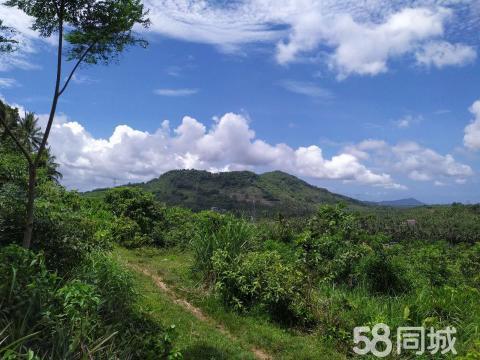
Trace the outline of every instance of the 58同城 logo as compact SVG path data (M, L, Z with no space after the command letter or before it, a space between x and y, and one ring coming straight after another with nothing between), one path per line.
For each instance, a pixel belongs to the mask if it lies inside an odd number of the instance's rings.
M395 343L391 339L391 331L388 325L380 323L370 328L369 326L355 327L353 333L353 339L355 346L353 350L356 354L361 355L371 354L378 357L385 357L389 355L394 351L399 355L404 351L412 351L417 355L421 355L428 353L432 355L449 353L456 354L455 345L456 337L455 339L456 329L453 327L448 327L442 330L436 330L433 328L427 329L423 327L399 327L397 330Z

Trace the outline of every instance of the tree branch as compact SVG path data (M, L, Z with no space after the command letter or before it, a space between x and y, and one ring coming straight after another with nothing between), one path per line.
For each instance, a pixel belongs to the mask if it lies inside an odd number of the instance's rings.
M81 63L82 63L86 56L88 54L95 44L96 43L92 43L85 51L77 62L76 64L70 73L64 85L60 91L58 95L59 96L61 96L66 89L74 74L77 69Z
M9 128L8 125L3 117L4 116L0 116L0 121L5 129L7 133L12 139L24 155L28 161L29 165L33 165L33 161L31 155L25 148L13 133Z
M46 146L53 122L59 97L59 92L61 79L62 69L63 40L64 25L63 20L63 16L64 6L62 0L61 4L59 22L58 48L57 53L57 71L54 95L50 112L49 117L42 141L38 149L33 165L36 169L39 163Z

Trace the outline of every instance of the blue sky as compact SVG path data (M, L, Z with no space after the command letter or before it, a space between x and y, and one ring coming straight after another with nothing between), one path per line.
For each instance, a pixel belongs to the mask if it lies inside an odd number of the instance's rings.
M479 1L450 2L446 1L382 1L249 0L232 2L213 1L149 0L144 3L150 10L152 27L142 35L150 41L149 49L132 48L121 57L118 64L82 68L62 99L50 142L65 175L65 186L82 190L129 181L145 181L173 168L198 168L216 171L247 169L258 172L280 169L301 177L314 184L361 199L376 200L414 197L429 203L461 201L480 202L480 188L477 174L480 169L480 76L480 66L477 54L480 37ZM29 19L11 9L0 7L0 18L18 29L23 48L18 54L0 60L0 94L8 102L37 113L43 121L49 108L54 76L55 47L51 39L41 39L29 28Z

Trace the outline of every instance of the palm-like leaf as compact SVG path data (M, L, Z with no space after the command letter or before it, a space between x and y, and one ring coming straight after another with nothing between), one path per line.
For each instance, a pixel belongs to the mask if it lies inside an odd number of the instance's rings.
M42 159L40 163L40 167L44 167L46 172L46 175L48 179L57 183L63 178L63 176L58 170L60 166L56 161L56 157L55 156L51 154L51 152L50 148L47 148L42 157Z
M24 117L20 119L19 126L19 130L25 143L31 151L38 149L41 143L43 134L39 125L38 127L38 119L34 113L26 113Z

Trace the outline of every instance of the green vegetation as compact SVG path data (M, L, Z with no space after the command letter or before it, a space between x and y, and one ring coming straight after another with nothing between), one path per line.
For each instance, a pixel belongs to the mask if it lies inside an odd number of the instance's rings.
M147 46L146 41L137 37L132 30L135 25L149 26L149 22L141 0L109 0L105 1L83 0L62 0L58 2L50 0L8 0L4 4L22 11L32 19L32 30L37 31L40 36L46 38L57 38L57 60L55 66L55 88L49 115L43 134L35 126L36 120L33 114L28 114L21 125L29 124L34 126L24 127L28 132L16 132L18 122L16 118L12 118L12 112L0 102L0 123L4 131L3 137L8 137L15 145L28 172L27 192L25 198L25 221L23 243L24 248L31 248L34 225L35 199L37 195L38 171L48 156L47 143L56 113L58 102L81 65L88 64L108 63L119 56L127 47L135 45ZM0 54L15 50L7 33L10 29L3 26L0 19ZM62 70L64 56L75 64L65 79ZM65 48L65 44L69 44L69 49Z
M271 172L260 175L246 171L217 173L195 170L174 170L166 173L158 178L143 184L133 184L128 186L140 188L155 195L157 200L169 206L181 206L195 211L208 210L215 208L221 211L228 211L237 214L260 218L280 214L291 216L301 216L313 213L320 204L335 204L339 202L343 202L355 208L360 208L366 206L359 201L340 195L332 193L327 190L313 186L293 176L280 171ZM107 189L100 189L84 194L89 197L103 197Z

